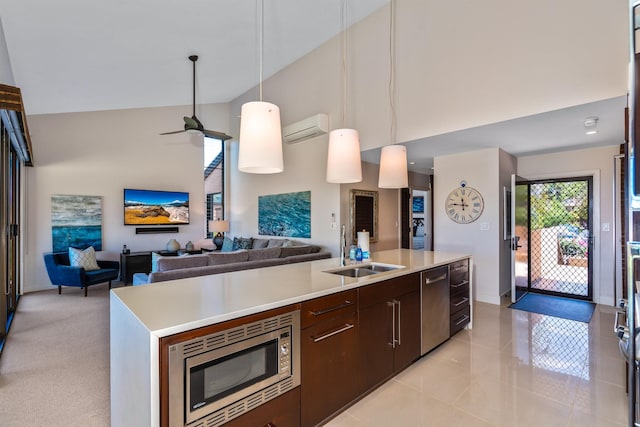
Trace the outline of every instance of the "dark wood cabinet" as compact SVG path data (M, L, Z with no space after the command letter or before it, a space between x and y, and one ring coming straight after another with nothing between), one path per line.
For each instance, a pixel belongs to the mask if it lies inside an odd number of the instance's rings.
M302 425L300 419L300 386L259 406L247 413L226 423L224 427L299 427Z
M419 274L411 274L368 286L359 289L359 360L359 393L365 393L378 385L409 365L420 356L420 311Z
M304 302L301 309L302 328L301 337L301 421L303 426L314 426L331 416L357 398L358 345L357 290L352 290Z
M125 286L132 282L134 273L149 273L151 270L151 252L132 252L128 254L120 253L120 280Z
M469 262L466 258L465 260L455 262L450 265L450 304L449 308L450 312L450 336L454 335L465 327L470 321L470 293L469 270Z

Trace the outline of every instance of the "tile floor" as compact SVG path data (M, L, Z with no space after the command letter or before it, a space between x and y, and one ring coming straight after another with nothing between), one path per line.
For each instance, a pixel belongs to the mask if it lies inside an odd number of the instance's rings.
M489 304L475 303L474 329L462 331L328 423L329 427L364 426L549 426L627 426L627 396L625 392L625 368L613 330L614 308L598 306L589 324L530 313Z

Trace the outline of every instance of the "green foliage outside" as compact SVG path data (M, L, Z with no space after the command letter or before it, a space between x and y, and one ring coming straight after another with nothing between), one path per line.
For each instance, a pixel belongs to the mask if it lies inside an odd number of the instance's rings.
M539 184L531 184L531 212L530 225L531 229L539 229L567 224L575 226L581 229L587 228L588 216L588 191L586 182L562 182Z

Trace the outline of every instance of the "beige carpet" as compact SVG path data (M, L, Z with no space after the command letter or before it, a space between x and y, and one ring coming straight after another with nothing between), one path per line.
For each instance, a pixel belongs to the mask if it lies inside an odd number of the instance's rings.
M87 299L79 288L63 287L62 295L57 295L57 289L26 294L20 298L16 315L0 360L0 427L45 426L110 426L109 351L109 301L108 284L89 287Z

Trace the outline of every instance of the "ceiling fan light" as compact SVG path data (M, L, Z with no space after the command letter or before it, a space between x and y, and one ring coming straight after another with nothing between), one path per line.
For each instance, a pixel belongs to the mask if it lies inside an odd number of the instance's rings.
M241 109L241 119L239 139L239 152L238 169L242 172L260 174L278 173L283 171L283 159L282 136L279 107L271 103L258 101L244 103Z
M390 145L382 148L380 160L379 179L378 187L382 188L393 189L404 188L408 187L408 177L407 160L406 147L402 145Z
M332 183L354 183L362 181L362 175L359 136L358 131L353 129L337 129L330 132L328 154L326 178L327 182Z
M190 129L186 130L186 133L193 135L202 135L202 132L200 130L196 129Z

